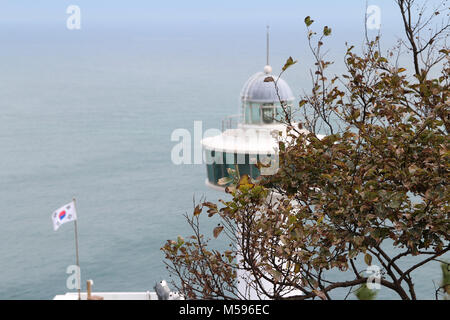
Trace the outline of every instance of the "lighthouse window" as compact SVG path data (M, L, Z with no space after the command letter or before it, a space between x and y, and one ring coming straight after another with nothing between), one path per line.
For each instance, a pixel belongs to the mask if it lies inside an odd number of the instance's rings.
M269 124L267 123L272 123L274 120L274 108L272 107L262 107L262 114L263 122Z
M251 108L250 106L246 106L245 109L245 123L251 123Z
M250 123L256 124L260 123L260 110L259 106L255 105L252 105L251 108L252 118L252 122Z

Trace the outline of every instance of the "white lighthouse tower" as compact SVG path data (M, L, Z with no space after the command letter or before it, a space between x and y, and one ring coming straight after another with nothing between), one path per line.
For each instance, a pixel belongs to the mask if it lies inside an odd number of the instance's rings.
M269 64L269 35L267 31L267 63L263 70L250 77L242 88L240 96L240 114L228 117L222 122L222 134L202 139L202 144L207 165L207 176L206 183L209 187L220 190L226 188L224 182L229 175L229 169L238 170L240 175L247 174L253 179L265 174L271 174L277 166L278 143L276 137L280 133L286 133L286 125L281 122L284 117L284 112L280 102L282 100L286 110L290 110L295 99L289 86L284 80L272 74L272 68ZM271 164L271 168L263 168L259 170L256 165L259 162L265 164ZM274 81L266 81L270 76Z

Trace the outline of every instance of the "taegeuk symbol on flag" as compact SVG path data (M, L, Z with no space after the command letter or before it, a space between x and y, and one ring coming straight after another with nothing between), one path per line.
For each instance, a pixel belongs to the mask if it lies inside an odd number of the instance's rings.
M52 214L52 218L54 231L55 231L63 224L71 221L75 221L77 219L75 206L74 201L73 201L68 204L62 207L57 210Z

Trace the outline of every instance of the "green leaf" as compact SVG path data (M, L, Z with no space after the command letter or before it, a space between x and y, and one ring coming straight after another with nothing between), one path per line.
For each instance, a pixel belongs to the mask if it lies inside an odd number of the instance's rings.
M311 20L310 16L306 16L308 17L305 17L304 21L306 25L307 26L309 27L314 21L315 20Z
M365 283L359 287L355 293L356 297L360 300L374 300L376 297L378 293L377 291L369 289Z
M294 61L292 57L289 57L286 62L282 69L284 71L291 66L298 62L297 60Z
M372 262L372 256L370 254L366 253L364 257L364 260L367 265L370 266Z
M251 179L247 174L243 174L245 175L242 175L238 183L237 188L241 190L244 188L250 189L254 187L254 185L251 181Z
M389 206L394 209L396 209L400 208L400 207L402 203L403 202L399 199L396 199L392 200Z
M325 36L329 36L331 33L331 28L330 28L327 26L325 26L323 32L323 33Z

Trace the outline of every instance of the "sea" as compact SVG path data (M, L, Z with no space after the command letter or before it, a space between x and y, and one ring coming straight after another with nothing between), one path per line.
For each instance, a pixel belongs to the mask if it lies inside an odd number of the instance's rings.
M55 233L52 227L51 215L54 210L76 198L77 202L79 249L82 282L92 278L95 291L152 291L156 281L169 278L161 248L167 240L192 234L182 214L192 212L194 202L204 198L212 202L229 196L204 186L206 170L203 164L174 164L171 158L172 149L180 141L172 141L171 136L175 129L186 129L194 136L194 121L202 121L203 130L220 127L222 118L239 112L239 94L242 86L251 75L262 70L266 61L265 24L231 25L224 23L167 24L101 25L82 25L81 30L68 30L64 24L22 23L0 23L0 299L52 299L55 295L67 292L68 267L75 264L74 223L63 224ZM297 96L311 88L309 70L313 59L308 51L303 24L301 19L290 24L271 25L270 61L274 71L279 71L289 56L299 60L284 76ZM439 263L430 263L417 274L416 288L420 299L434 299L435 286L441 280ZM332 56L338 57L337 69L342 68L345 46L340 38L331 41ZM218 221L204 218L202 227L205 234L212 236L212 228ZM389 289L381 289L377 298L397 298ZM352 40L362 42L362 34L355 33ZM336 298L344 298L348 290L336 293ZM335 273L336 280L343 276Z

